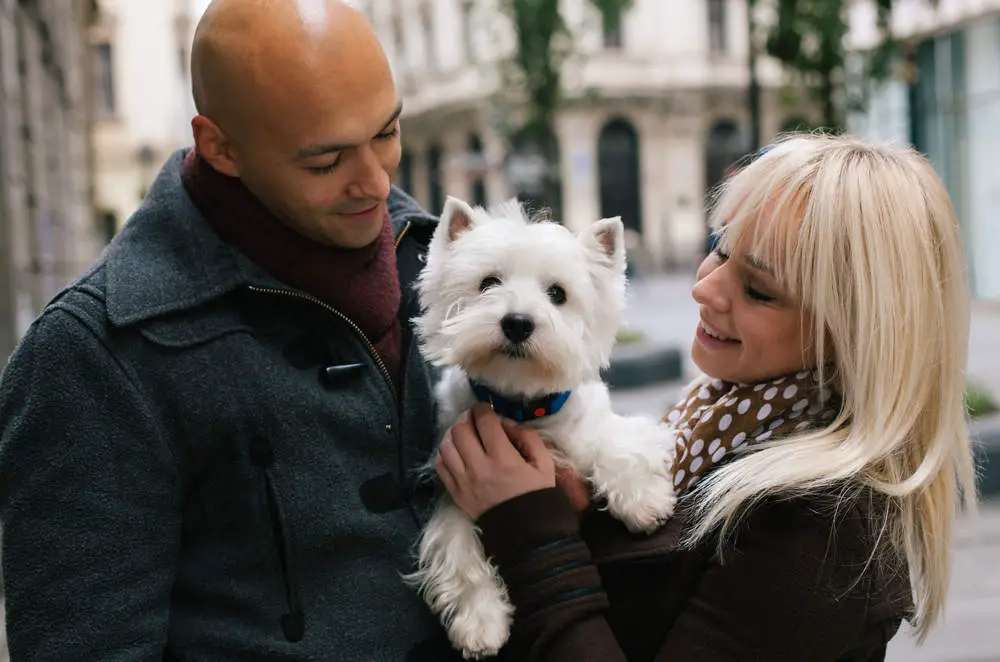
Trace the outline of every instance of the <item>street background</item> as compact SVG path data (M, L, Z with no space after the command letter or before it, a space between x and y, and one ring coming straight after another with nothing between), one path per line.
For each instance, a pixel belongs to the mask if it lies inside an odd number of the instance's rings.
M383 41L404 106L401 123L402 159L394 181L433 213L441 211L446 194L484 205L513 197L552 209L554 217L575 231L602 217L620 215L628 230L630 264L635 274L626 319L635 339L628 351L641 356L680 353L683 373L654 375L651 382L612 393L619 411L660 414L673 404L692 369L687 351L698 315L690 294L695 265L705 248L708 195L740 161L782 133L815 130L847 131L870 139L912 145L929 159L952 195L966 248L975 302L968 365L970 392L988 413L1000 391L1000 173L1000 0L431 0L354 0ZM0 0L0 365L46 302L92 263L142 201L161 164L176 150L191 144L190 41L209 0ZM890 662L1000 662L1000 443L1000 417L987 415L972 424L982 455L986 494L980 519L963 522L955 538L954 578L943 624L919 650L902 634L890 646ZM558 11L560 21L542 21L530 12ZM811 44L834 56L820 58L800 44ZM0 618L0 662L6 657Z

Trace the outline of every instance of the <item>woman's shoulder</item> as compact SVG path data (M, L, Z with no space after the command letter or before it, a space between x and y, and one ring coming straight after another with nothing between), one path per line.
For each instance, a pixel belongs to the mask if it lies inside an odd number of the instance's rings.
M747 512L729 544L717 548L719 563L726 563L727 554L760 554L777 555L784 560L788 572L801 575L802 581L815 581L816 590L838 600L849 597L864 600L873 620L909 614L912 609L912 595L907 564L890 542L891 505L886 498L866 488L852 493L834 492L765 499ZM717 539L706 543L716 545Z

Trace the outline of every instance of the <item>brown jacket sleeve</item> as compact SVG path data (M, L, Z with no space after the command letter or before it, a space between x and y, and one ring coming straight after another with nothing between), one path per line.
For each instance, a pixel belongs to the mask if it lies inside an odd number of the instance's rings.
M867 556L859 519L849 516L834 530L832 513L814 510L801 501L762 506L747 520L723 561L713 558L687 599L655 658L659 662L835 661L858 638L867 620L867 578L859 582ZM562 494L556 488L525 495L495 508L479 519L485 548L498 565L516 610L511 637L504 658L524 662L623 662L627 661L604 616L609 604L589 550L580 537L577 519Z

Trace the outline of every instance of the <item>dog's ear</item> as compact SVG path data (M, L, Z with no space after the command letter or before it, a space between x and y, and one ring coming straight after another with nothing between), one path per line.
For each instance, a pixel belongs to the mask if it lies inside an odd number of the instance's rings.
M599 252L603 258L609 260L615 270L624 270L626 257L624 233L624 226L619 216L600 220L583 229L580 233L580 238L588 247Z
M459 236L473 227L477 222L478 217L472 207L464 201L452 196L448 196L439 222L446 228L448 243L455 241Z

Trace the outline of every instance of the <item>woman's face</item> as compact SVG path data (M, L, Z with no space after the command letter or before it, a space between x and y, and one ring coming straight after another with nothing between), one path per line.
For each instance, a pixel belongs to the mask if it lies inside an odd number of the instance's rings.
M692 359L702 372L714 378L737 383L756 383L814 366L816 355L811 314L778 283L766 265L746 253L735 250L732 256L716 250L703 261L699 268L692 294L699 306L700 318L692 348Z

